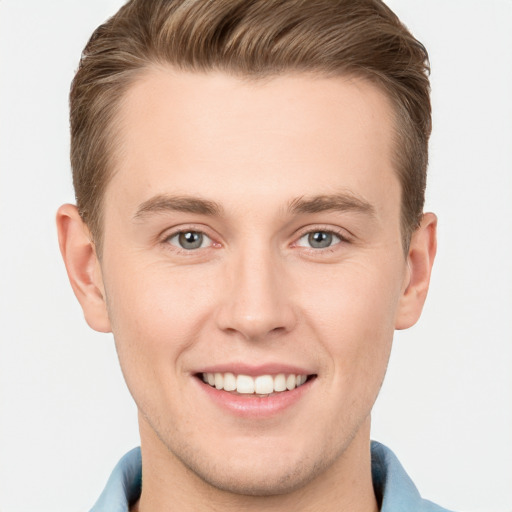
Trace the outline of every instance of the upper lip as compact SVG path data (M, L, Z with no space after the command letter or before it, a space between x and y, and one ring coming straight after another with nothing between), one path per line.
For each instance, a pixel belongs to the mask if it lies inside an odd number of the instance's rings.
M256 365L252 365L241 363L224 363L222 364L210 365L203 367L192 373L198 374L205 373L232 373L236 375L246 375L255 377L261 375L275 375L282 374L311 375L316 373L305 367L280 363L268 363Z

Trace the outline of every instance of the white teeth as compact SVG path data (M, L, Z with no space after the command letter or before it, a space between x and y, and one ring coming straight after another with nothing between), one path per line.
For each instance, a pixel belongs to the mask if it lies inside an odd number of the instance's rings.
M277 392L285 391L287 389L286 386L286 376L283 374L278 374L274 379L274 390Z
M203 381L216 389L228 391L235 391L241 394L250 394L267 395L276 392L282 392L288 390L292 390L304 384L307 379L307 375L283 374L273 375L262 375L255 377L241 374L237 375L230 372L224 373L217 372L213 373L208 372L202 374Z
M218 389L223 389L224 385L224 376L220 373L215 373L214 377L215 387Z
M227 373L225 374L224 375L224 390L227 391L232 391L236 390L237 385L236 382L236 378L234 374L232 373Z
M271 394L274 390L274 379L269 375L262 375L264 376L259 376L253 381L255 382L254 386L256 394Z
M255 383L253 378L249 376L243 375L237 375L237 385L236 389L238 393L246 394L250 394L254 393L255 389Z
M296 386L296 376L292 374L288 376L286 380L286 386L288 390L291 390L295 388Z

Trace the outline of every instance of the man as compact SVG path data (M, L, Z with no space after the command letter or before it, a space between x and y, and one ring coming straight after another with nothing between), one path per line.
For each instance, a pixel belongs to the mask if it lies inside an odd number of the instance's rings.
M423 500L390 450L370 440L370 414L384 377L394 330L408 328L418 320L426 296L436 247L436 216L422 213L431 122L426 52L385 5L378 1L288 0L132 0L94 33L86 48L71 90L71 155L77 204L60 207L57 219L61 249L72 286L91 328L113 333L124 377L138 407L141 448L126 455L117 466L93 511L166 510L438 511L443 509Z

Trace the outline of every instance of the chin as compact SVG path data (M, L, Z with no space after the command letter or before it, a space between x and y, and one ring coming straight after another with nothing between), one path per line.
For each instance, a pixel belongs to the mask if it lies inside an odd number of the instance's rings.
M331 450L315 442L290 442L292 438L278 440L270 438L265 439L257 435L251 440L231 440L229 449L224 443L214 441L206 435L201 442L186 442L176 443L177 437L173 437L174 443L166 443L169 451L198 481L198 485L205 485L232 494L257 497L285 495L305 487L331 466L345 446L330 446Z
M313 464L292 462L276 465L274 460L271 468L268 464L256 463L248 460L235 465L230 464L214 467L209 467L204 464L199 465L193 461L186 466L206 484L221 491L239 495L259 497L285 495L305 486L317 476L326 467L319 467Z

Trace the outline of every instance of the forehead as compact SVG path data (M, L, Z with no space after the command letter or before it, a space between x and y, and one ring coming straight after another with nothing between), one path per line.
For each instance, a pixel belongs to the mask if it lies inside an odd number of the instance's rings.
M122 195L124 201L134 207L152 196L163 193L194 194L228 202L249 197L268 200L275 195L276 201L291 200L305 194L331 193L341 189L364 197L370 202L380 201L383 187L398 187L392 163L394 124L393 110L389 100L378 88L364 80L346 77L327 78L305 74L282 75L264 80L241 79L221 72L195 73L177 71L171 68L155 68L147 71L131 86L121 104L116 137L117 153L115 174L107 189L107 195ZM398 204L400 194L391 194L387 198Z

